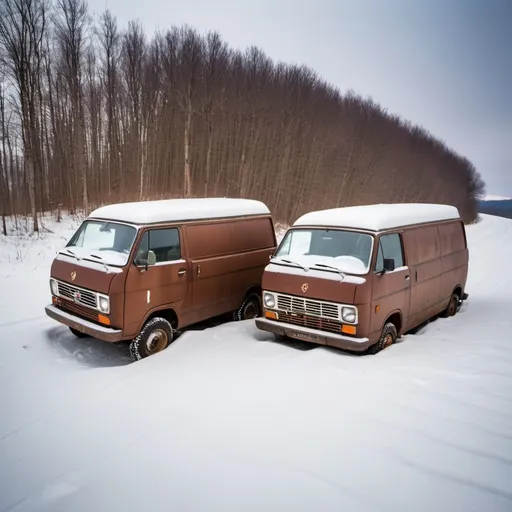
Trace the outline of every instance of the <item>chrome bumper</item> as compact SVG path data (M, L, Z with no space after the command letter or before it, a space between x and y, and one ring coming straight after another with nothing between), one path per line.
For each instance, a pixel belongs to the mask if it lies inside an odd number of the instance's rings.
M74 329L97 339L109 342L116 342L122 340L122 330L115 329L98 325L94 323L61 310L53 305L46 305L45 310L46 314L53 319Z
M258 329L300 340L328 346L332 346L341 349L361 352L366 350L372 344L368 338L355 338L346 336L341 334L337 334L318 330L263 318L256 318L255 322Z

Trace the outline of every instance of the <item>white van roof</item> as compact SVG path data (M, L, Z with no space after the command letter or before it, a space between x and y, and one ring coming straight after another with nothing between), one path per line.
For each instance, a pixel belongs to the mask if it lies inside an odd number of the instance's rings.
M188 199L174 199L136 202L114 204L101 207L95 210L88 217L120 221L135 224L151 224L167 222L220 218L266 214L270 214L269 208L263 203L255 200L236 198L192 198Z
M310 212L297 219L293 226L317 226L342 227L372 231L376 232L410 225L456 219L460 219L459 210L451 205L415 203L397 203L395 204L378 204L336 208Z

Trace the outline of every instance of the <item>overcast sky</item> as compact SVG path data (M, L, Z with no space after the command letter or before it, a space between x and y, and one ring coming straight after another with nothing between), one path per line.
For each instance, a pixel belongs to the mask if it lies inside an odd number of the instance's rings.
M488 193L512 197L512 0L250 0L89 0L90 9L98 14L108 6L123 28L130 19L140 19L149 35L156 30L187 23L201 32L217 29L230 46L243 49L254 43L275 60L308 65L343 92L350 89L364 96L371 96L390 111L421 125L456 151L472 161L486 182Z

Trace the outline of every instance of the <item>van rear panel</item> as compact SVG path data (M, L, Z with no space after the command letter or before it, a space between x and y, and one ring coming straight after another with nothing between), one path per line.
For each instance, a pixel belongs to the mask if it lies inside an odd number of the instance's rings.
M468 268L469 252L468 252L464 226L461 220L457 222L451 222L439 225L439 231L441 242L441 250L442 254L441 263L441 296L447 301L456 287L460 287L463 292L467 280Z
M407 263L411 271L411 289L410 312L407 328L412 328L438 314L445 309L452 294L458 287L463 292L466 283L468 266L468 254L462 221L454 220L428 225L409 228L405 229L403 234L404 244L407 256Z

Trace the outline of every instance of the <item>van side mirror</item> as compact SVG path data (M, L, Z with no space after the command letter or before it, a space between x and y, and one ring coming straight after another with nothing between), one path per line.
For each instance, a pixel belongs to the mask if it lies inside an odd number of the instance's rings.
M136 258L134 262L136 266L143 267L144 267L146 270L148 266L152 266L156 264L156 256L154 252L152 251L148 251L147 259L145 258Z
M384 258L383 267L384 265L384 271L387 272L393 272L395 269L395 260L392 258Z

